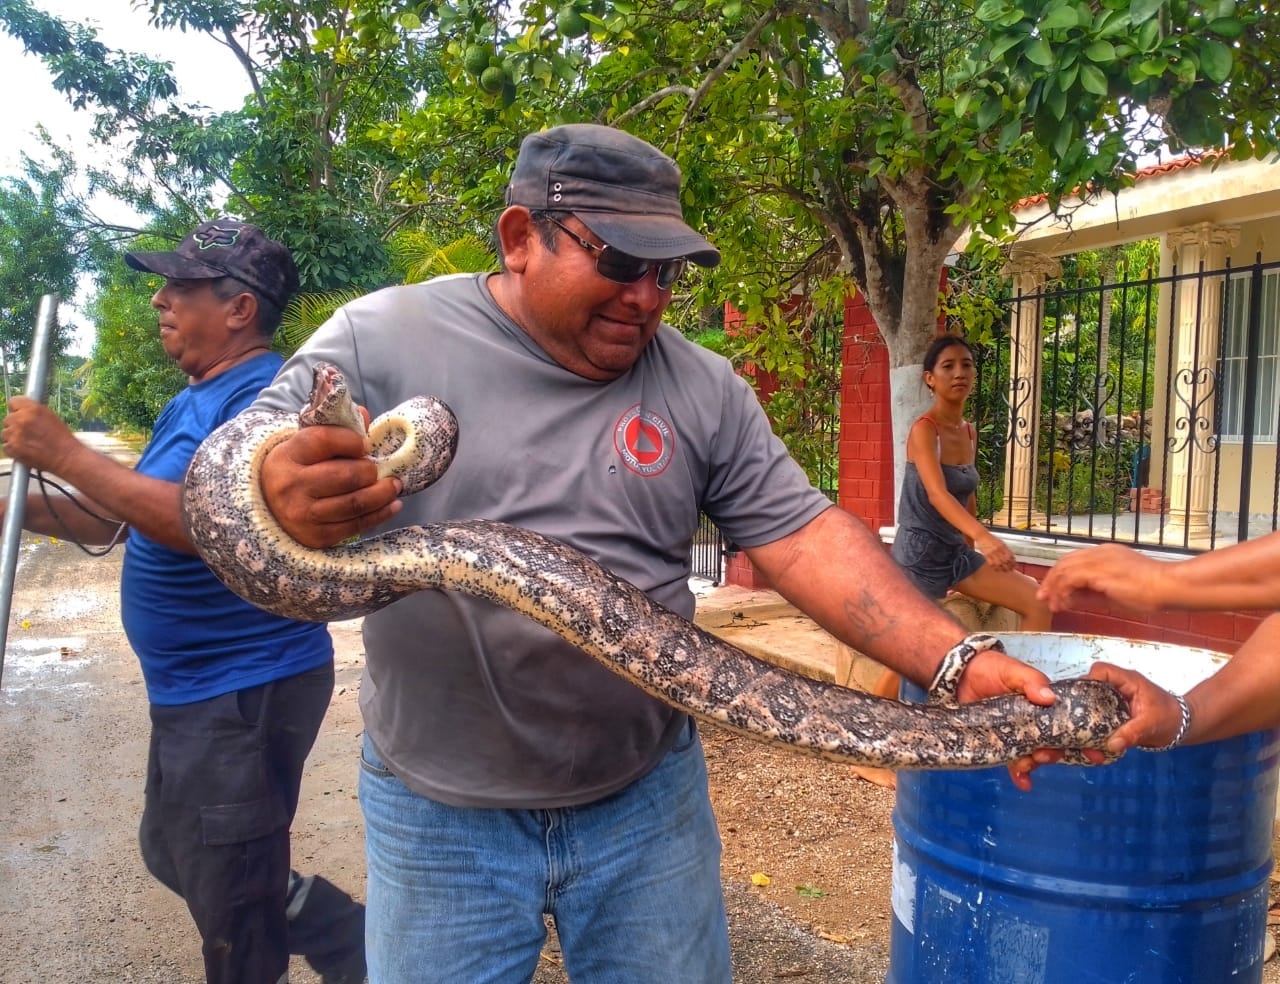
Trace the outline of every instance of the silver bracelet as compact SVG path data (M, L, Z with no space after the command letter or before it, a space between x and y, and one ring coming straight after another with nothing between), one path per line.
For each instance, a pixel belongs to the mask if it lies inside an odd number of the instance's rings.
M968 665L980 652L989 651L1006 652L1002 642L994 635L979 633L968 636L951 648L943 658L928 689L927 703L952 707L957 705L960 679Z
M1180 709L1180 723L1177 731L1171 741L1164 745L1155 747L1149 746L1140 746L1145 750L1155 752L1162 752L1171 750L1179 746L1185 739L1190 729L1191 723L1191 712L1188 703L1183 695L1172 694Z

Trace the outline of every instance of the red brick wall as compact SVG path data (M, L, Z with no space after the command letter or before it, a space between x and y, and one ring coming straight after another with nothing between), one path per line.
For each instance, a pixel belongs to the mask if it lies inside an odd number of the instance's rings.
M768 589L772 587L768 580L753 567L745 553L740 552L725 558L724 584L736 585L751 589Z
M843 347L843 364L839 453L839 488L837 504L863 521L874 534L883 526L892 526L894 519L894 465L888 354L876 324L860 294L846 301Z

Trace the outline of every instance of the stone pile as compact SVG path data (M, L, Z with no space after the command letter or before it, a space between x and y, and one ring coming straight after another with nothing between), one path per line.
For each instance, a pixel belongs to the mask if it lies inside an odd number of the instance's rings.
M1102 446L1113 446L1117 441L1150 444L1151 438L1153 411L1103 415L1099 421L1091 407L1071 413L1058 413L1054 414L1055 434L1055 446L1079 450L1084 450L1096 443Z

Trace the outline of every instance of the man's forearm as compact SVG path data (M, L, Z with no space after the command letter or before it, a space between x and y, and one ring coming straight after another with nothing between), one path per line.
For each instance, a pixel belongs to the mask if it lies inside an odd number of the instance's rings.
M146 476L88 447L65 458L58 476L72 485L106 513L123 521L156 542L184 552L193 552L181 519L181 484Z
M1169 563L1160 573L1158 593L1160 606L1187 610L1280 609L1280 533L1272 533L1263 537L1205 553L1186 561Z
M964 628L938 605L914 589L880 542L857 519L837 508L828 509L796 533L776 542L745 550L752 562L780 594L838 639L925 687L930 683L944 654L966 634Z
M27 493L23 522L23 528L33 533L74 541L86 545L104 545L123 535L120 529L121 520L112 518L104 507L82 495L66 496L51 490L47 495L38 489ZM0 516L4 507L0 506Z

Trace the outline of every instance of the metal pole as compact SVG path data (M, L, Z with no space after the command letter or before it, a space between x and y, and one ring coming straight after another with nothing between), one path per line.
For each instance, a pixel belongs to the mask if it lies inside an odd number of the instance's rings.
M29 470L27 466L16 461L12 463L7 511L4 518L2 538L0 542L0 680L2 678L9 620L17 562L24 522ZM56 295L46 294L41 299L29 361L26 396L38 402L43 402L47 393L48 353L53 332L58 301Z

